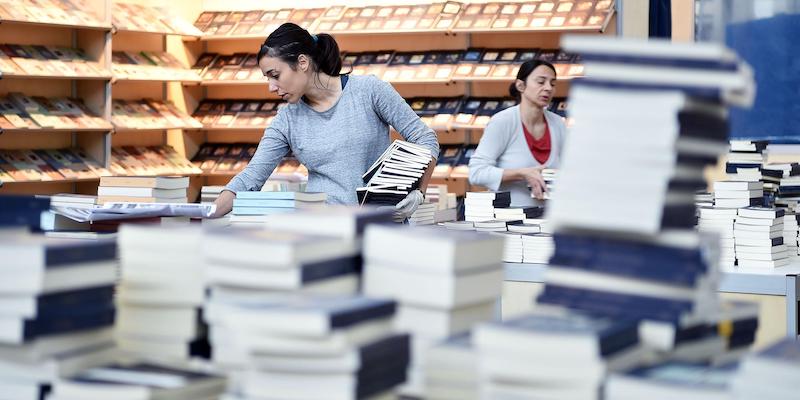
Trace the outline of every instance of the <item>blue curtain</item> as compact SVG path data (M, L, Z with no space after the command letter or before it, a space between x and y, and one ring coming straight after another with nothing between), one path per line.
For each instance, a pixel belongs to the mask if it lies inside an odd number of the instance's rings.
M671 27L672 23L671 18L671 0L650 0L649 6L649 38L671 38Z

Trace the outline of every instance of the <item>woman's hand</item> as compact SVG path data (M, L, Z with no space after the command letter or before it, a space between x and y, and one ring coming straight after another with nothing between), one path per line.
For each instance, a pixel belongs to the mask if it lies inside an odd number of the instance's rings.
M546 191L546 184L541 173L543 168L544 167L530 167L526 168L521 168L516 170L519 175L521 180L525 180L530 188L535 199L544 199L544 194Z
M235 198L235 194L228 190L223 190L215 201L216 209L214 213L210 218L218 218L222 217L227 214L232 210L233 205L233 201Z

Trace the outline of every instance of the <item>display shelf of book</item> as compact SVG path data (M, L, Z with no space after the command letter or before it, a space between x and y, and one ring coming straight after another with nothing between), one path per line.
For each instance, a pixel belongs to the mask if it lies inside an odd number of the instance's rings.
M455 77L451 79L454 82L481 83L502 83L509 84L513 81L513 77ZM579 79L583 76L575 76L568 75L564 76L558 76L557 80L560 82L565 81L570 81L575 79Z
M185 125L187 126L149 126L141 127L119 126L113 128L114 132L159 132L167 130L196 130L201 128Z
M5 19L0 19L0 24L7 25L23 25L39 27L52 28L81 29L79 30L113 31L113 27L109 24L104 24L100 23L94 24L84 24L62 23L42 21L23 20Z
M0 78L1 79L30 80L84 80L107 81L114 79L111 75L85 75L81 76L75 75L53 75L31 74L1 73Z
M167 36L178 36L182 38L187 41L195 41L200 39L201 35L190 34L186 33L180 33L172 32L164 30L145 30L122 28L118 28L114 27L111 33L124 33L143 34L147 34Z
M12 128L0 129L0 134L5 133L12 133L16 134L25 133L44 133L42 134L51 133L105 133L110 132L115 128L108 126L110 127L96 128L22 128Z
M264 125L262 126L205 126L201 128L187 128L187 130L217 131L226 132L247 132L262 133L269 125Z
M112 84L120 82L160 82L165 83L174 82L178 82L188 86L192 85L196 85L201 83L201 79L185 79L165 77L157 77L125 78L121 78L113 77Z
M100 178L98 176L94 178L81 178L67 179L39 180L25 180L3 181L3 185L28 184L48 184L71 183L90 183L99 182Z

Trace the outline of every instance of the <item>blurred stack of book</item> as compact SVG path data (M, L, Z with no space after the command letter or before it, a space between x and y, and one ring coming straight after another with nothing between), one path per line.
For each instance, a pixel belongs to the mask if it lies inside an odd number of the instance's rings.
M151 176L110 176L101 178L98 190L98 204L113 202L165 203L186 203L189 177L161 176L157 177Z

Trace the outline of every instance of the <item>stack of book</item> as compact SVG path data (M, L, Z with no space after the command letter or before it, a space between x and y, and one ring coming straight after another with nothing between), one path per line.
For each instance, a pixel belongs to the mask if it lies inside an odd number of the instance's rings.
M113 202L163 203L188 203L187 192L189 181L189 177L164 176L159 177L149 176L110 176L101 178L98 190L98 204L103 204Z
M385 208L338 206L331 205L323 208L317 208L305 209L300 212L273 215L267 222L267 227L277 231L326 236L332 236L355 241L360 240L366 228L372 224L382 224L391 223L393 212Z
M503 277L502 261L503 241L499 237L431 228L416 228L373 225L367 228L364 240L365 272L363 290L369 296L394 298L400 303L395 328L413 334L413 353L409 382L404 390L405 394L420 396L423 389L425 357L428 349L442 339L468 331L475 323L491 319L494 312L494 305L501 292ZM416 249L412 254L407 249Z
M789 264L791 252L784 244L783 222L785 213L783 209L752 207L739 209L734 226L735 249L738 267L769 268L779 267Z
M720 181L714 182L714 206L721 208L738 208L763 205L764 191L764 183L759 181L729 181Z
M395 301L354 296L311 295L305 294L217 304L215 308L207 310L207 317L211 320L215 351L224 352L227 357L234 351L241 354L244 362L236 380L228 388L228 394L235 398L316 399L362 399L388 395L398 385L405 381L410 357L410 338L408 334L393 334L391 328L396 309Z
M427 147L399 140L395 140L384 152L367 170L362 176L365 186L356 189L359 204L386 205L395 205L404 199L411 192L419 189L423 177L427 172L432 159L432 154Z
M4 75L67 76L82 77L110 77L109 72L100 66L98 62L90 59L82 49L52 46L32 45L1 44L0 49L0 71Z
M126 100L114 99L112 103L112 110L111 121L116 129L133 130L155 130L178 129L201 129L203 125L168 101L148 99L138 100Z
M12 3L8 2L4 2L0 8L0 19L53 24L68 24L82 26L107 26L97 14L91 11L93 9L80 0L24 0L24 1Z
M458 214L457 208L458 204L457 198L455 193L449 193L448 190L447 185L429 185L426 190L425 196L426 200L437 205L437 207L434 213L434 223L439 223L457 220Z
M538 206L529 206L527 207L517 207L495 208L494 213L494 219L504 221L522 221L528 219L534 219L542 217L544 214L544 207Z
M503 262L520 263L524 262L524 249L521 234L512 232L496 232L495 234L503 238L504 241Z
M199 81L200 77L196 71L189 69L185 66L172 54L165 52L150 52L146 51L136 52L130 52L116 51L112 53L112 69L115 79L120 80L156 80L179 81Z
M60 241L21 232L4 232L0 250L4 255L0 291L3 299L2 328L0 332L0 386L5 396L17 398L41 398L46 387L59 379L76 373L83 369L113 361L116 356L111 329L115 317L113 285L117 276L116 244L113 240L91 241Z
M634 321L634 331L641 325L641 344L648 349L660 335L672 336L686 328L714 319L720 311L717 291L720 277L717 262L719 246L712 238L695 232L696 216L694 192L707 186L702 173L706 166L714 164L727 147L727 105L749 106L752 101L753 79L746 65L732 52L717 44L673 44L667 41L611 40L570 35L561 41L564 49L580 53L587 67L587 77L571 88L571 116L581 122L573 127L563 152L562 168L559 172L559 188L548 205L547 219L554 225L555 250L545 277L546 284L536 304L617 321ZM624 133L611 121L624 114L629 117L631 108L641 110L626 128L634 132L646 128L651 134L644 137ZM697 61L684 71L667 76L663 67L690 58ZM614 154L614 162L602 171L596 169L599 154ZM604 175L628 172L629 179L611 184L602 181ZM638 193L635 206L624 198L630 192ZM602 214L587 209L590 204L604 209ZM702 52L702 62L692 57Z
M754 354L748 355L741 363L737 374L731 384L731 391L735 400L742 400L755 398L769 400L787 399L796 395L796 390L790 383L800 372L800 343L794 338L785 338Z
M192 36L201 36L203 33L187 21L170 13L167 9L159 7L152 7L131 3L114 3L112 11L112 24L119 30L151 32Z
M695 203L698 208L705 207L714 207L714 194L704 191L699 191L695 193Z
M112 126L108 122L86 106L81 99L71 98L49 98L38 96L30 96L17 92L11 92L5 97L0 98L0 129L96 129L111 130Z
M798 247L798 237L800 237L800 227L798 223L798 215L793 212L786 212L784 216L784 230L783 232L784 244L790 252L791 255L800 255L800 247Z
M557 170L554 169L544 168L541 173L546 185L546 190L544 194L544 199L550 199L555 191L557 174Z
M763 178L762 171L765 161L764 151L769 143L766 141L750 141L730 140L730 150L726 158L726 172L730 180L741 181L758 181Z
M96 179L102 176L111 175L110 171L102 167L82 149L78 148L73 149L21 150L10 150L0 151L0 180L7 182L44 181L61 180L73 180Z
M479 221L475 221L474 224L475 230L479 232L508 232L508 226L522 224L522 220L507 221L503 220L489 219L491 220Z
M268 216L276 214L294 212L299 209L304 209L320 207L324 207L327 196L326 193L294 192L245 191L241 191L236 194L233 205L232 217L231 222L264 222Z
M511 201L510 192L505 192L467 192L464 202L465 206L465 220L473 222L493 220L495 217L495 208L509 208Z
M436 345L429 350L424 368L425 372L425 398L429 400L480 400L480 395L479 387L480 373L478 355L472 343L471 334L460 334Z
M683 398L688 398L700 400L727 400L734 399L730 386L737 373L737 364L730 364L719 366L715 366L704 363L694 363L675 361L667 361L651 366L640 367L628 372L612 374L609 378L604 391L604 400L624 400L645 398L652 400L661 400Z
M88 231L90 228L90 224L75 221L52 211L53 208L91 209L97 207L97 197L93 196L76 194L57 194L50 197L50 202L51 210L42 213L41 220L41 229L47 233L56 232L65 232L62 236L66 235L69 236L66 232L73 232ZM47 236L53 237L51 234ZM53 236L59 236L58 234Z
M553 236L547 233L521 233L523 252L523 262L528 263L533 263L544 264L548 263L555 250L555 246Z
M436 213L438 208L438 204L432 203L422 203L412 215L409 219L409 224L414 226L433 225L436 223Z
M133 396L143 399L165 398L174 399L184 398L201 399L215 399L224 392L225 384L224 378L188 369L182 369L146 363L136 363L132 364L109 364L88 369L66 379L60 380L53 385L51 398L63 400L80 400L96 398L125 398Z
M236 128L263 129L269 126L277 113L278 109L286 104L273 100L234 100L236 101L207 99L200 103L192 116L206 128Z
M169 226L133 224L124 224L118 230L121 271L116 298L118 309L115 331L118 346L123 350L142 357L168 361L187 360L192 356L208 356L208 347L204 332L200 325L199 313L204 300L205 286L205 275L203 257L203 233L199 225Z
M734 208L703 207L698 209L700 214L698 225L698 230L701 232L713 233L719 236L719 263L720 267L733 267L736 262L734 230L734 225L738 215L738 210Z
M467 231L475 231L474 222L468 221L448 221L441 224L441 225L450 230Z
M478 351L481 371L481 398L499 399L504 398L596 399L607 372L623 370L635 364L638 344L637 324L629 320L584 316L577 314L564 314L539 312L502 322L494 322L480 325L473 334L473 341Z
M194 165L172 147L168 145L162 146L129 146L115 147L111 149L111 159L109 163L110 172L114 175L175 175L198 174L203 171Z
M206 204L213 204L225 188L224 186L203 186L201 189L200 202Z

